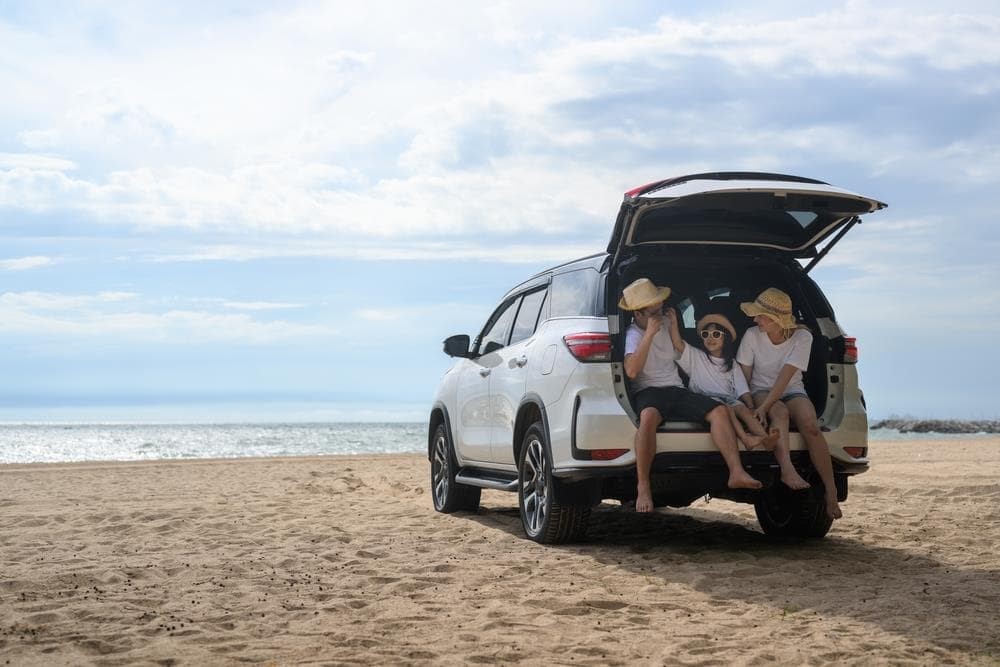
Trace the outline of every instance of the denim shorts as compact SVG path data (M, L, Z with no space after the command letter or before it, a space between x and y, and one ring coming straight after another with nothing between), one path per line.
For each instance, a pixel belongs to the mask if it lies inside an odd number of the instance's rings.
M703 394L724 405L732 407L745 406L745 404L737 398L721 394L711 393Z
M706 395L693 392L683 387L672 386L670 387L648 387L638 392L634 398L634 404L637 412L641 413L643 409L651 407L657 409L663 420L678 421L703 421L705 416L720 405L716 400Z
M784 393L779 399L784 402L797 398L803 398L810 400L806 393L798 391ZM769 391L762 390L751 393L755 404L757 404L757 399L763 399L768 395Z

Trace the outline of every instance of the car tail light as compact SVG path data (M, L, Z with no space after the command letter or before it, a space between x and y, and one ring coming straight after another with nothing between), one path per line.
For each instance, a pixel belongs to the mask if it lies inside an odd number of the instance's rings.
M569 350L578 361L589 362L610 361L611 353L611 342L610 335L606 333L587 332L565 335L563 339Z
M591 450L590 453L591 460L613 460L625 454L631 450L625 449L600 449L596 450Z
M850 446L848 447L843 447L844 452L850 456L856 458L864 458L867 453L867 447L862 447Z
M857 339L853 337L844 337L844 350L843 363L857 363L858 359Z

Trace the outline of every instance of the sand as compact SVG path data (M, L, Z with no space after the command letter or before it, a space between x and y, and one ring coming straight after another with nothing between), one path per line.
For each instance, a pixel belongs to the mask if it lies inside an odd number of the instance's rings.
M718 500L642 517L610 504L597 509L587 542L563 547L543 547L522 538L515 495L488 491L478 514L437 515L430 506L427 460L418 456L337 457L133 463L0 466L0 665L71 664L545 664L1000 664L1000 438L872 444L873 470L854 480L843 518L823 541L775 543L760 533L751 507Z

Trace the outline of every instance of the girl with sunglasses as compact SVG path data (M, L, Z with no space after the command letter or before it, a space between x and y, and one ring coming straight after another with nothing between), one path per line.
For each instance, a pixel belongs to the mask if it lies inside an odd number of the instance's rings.
M809 484L799 476L792 463L787 446L782 444L779 430L766 431L751 409L752 399L746 378L734 362L736 354L736 331L729 319L718 313L707 314L698 320L696 327L700 337L701 349L687 345L680 335L677 314L671 309L668 313L672 343L679 356L675 363L689 376L689 390L711 397L726 406L734 429L739 439L748 450L762 448L773 451L781 469L781 479L789 487L796 490L808 488Z

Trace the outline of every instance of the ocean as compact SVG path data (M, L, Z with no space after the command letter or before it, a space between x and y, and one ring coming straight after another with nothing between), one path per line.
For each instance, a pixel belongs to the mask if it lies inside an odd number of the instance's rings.
M0 464L54 462L162 460L181 459L400 453L426 453L427 424L421 422L411 423L351 423L189 424L0 424ZM872 429L869 441L890 440L966 439L979 436L932 433L907 433L892 429Z
M426 452L427 423L296 423L246 424L0 424L0 464L48 462L164 460L175 459L402 453Z

